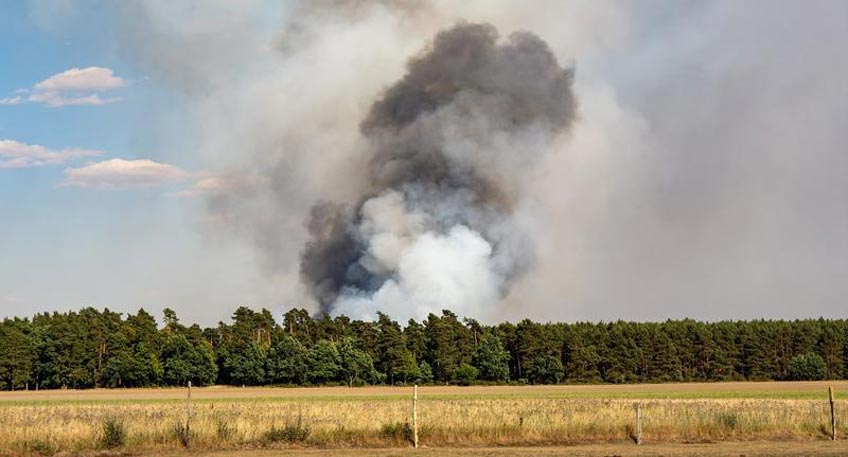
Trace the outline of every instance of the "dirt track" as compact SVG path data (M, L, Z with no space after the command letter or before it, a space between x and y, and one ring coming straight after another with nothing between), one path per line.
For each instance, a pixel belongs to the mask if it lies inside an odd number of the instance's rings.
M848 456L848 441L811 441L809 442L738 442L687 444L644 444L638 447L630 443L549 447L499 448L432 448L410 449L333 449L234 451L224 451L207 453L191 452L164 454L169 457L202 456L219 457L273 457L280 456L303 457L316 457L325 455L359 457L394 456L401 457L411 456L434 457L445 457L459 455L473 457L501 457L512 456L543 457L564 456L584 457L631 456L636 457L659 456L684 456L688 457L713 456L725 457L796 456Z

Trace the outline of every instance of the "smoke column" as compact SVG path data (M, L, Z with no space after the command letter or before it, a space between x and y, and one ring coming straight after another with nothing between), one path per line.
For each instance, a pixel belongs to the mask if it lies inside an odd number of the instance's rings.
M395 316L423 316L447 307L461 314L486 318L508 290L510 283L533 265L534 247L513 216L528 174L553 137L568 130L575 117L576 105L572 90L573 70L561 67L546 43L530 32L517 32L502 40L493 25L461 23L438 33L425 50L408 62L405 75L381 94L359 126L367 142L367 166L349 172L361 174L367 184L352 204L320 202L313 205L307 224L310 237L301 254L300 275L324 311L366 318L381 310Z
M156 88L153 111L138 114L135 151L174 151L184 168L210 172L185 198L162 197L163 208L175 205L199 229L196 241L160 228L158 239L146 224L129 224L124 239L162 242L176 262L150 263L145 272L97 286L103 304L144 302L150 308L174 306L181 317L209 326L229 317L235 304L269 308L278 314L293 307L366 315L381 307L399 321L460 302L457 313L483 320L630 320L843 317L848 289L848 179L848 89L843 45L848 39L848 3L828 1L587 2L494 0L383 0L203 1L201 9L191 2L148 0L62 2L31 0L32 19L60 40L93 38L90 13L113 18L114 38L107 46L136 71L132 91ZM530 100L525 90L551 81L538 64L506 64L531 55L505 39L486 45L489 67L501 61L498 71L449 72L441 80L404 66L411 55L424 62L437 45L417 54L429 39L462 18L495 26L500 31L530 30L542 37L560 63L580 62L571 91L580 102L578 119L559 123L544 109L528 122L497 109L496 97ZM413 191L436 187L430 177L412 183L387 172L396 163L390 143L418 145L414 135L434 146L433 156L446 161L453 199L427 198ZM429 106L386 117L382 114L403 87L427 94ZM495 298L495 304L449 296L452 289ZM344 255L300 261L306 252L331 254L331 240ZM458 287L459 276L451 268L487 287ZM440 273L451 281L436 286L420 271ZM6 303L6 313L24 315L28 305ZM446 255L460 251L471 268ZM42 296L44 303L68 299L60 294ZM449 82L455 87L426 86L425 80ZM387 308L389 290L404 294ZM475 250L450 249L470 239ZM103 257L126 260L108 248ZM59 272L60 281L84 279ZM524 69L528 78L508 79Z

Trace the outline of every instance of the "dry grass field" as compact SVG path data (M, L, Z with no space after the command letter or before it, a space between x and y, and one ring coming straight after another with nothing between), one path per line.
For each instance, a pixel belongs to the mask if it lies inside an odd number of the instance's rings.
M827 385L836 388L839 435L848 434L845 404L848 382L812 383L746 383L574 386L421 387L419 406L420 441L430 455L441 455L439 449L459 446L484 452L485 446L576 446L569 452L592 446L624 447L631 456L637 447L630 442L635 428L634 402L642 404L644 441L638 452L672 446L695 450L690 443L739 442L772 442L775 450L807 445L802 455L836 450L845 454L846 449L828 441L830 425ZM383 449L375 452L400 452L408 446L412 388L391 387L350 388L236 388L214 387L192 390L192 412L189 432L184 427L186 416L186 389L166 389L0 392L0 455L80 453L101 449L147 453L181 453L187 440L193 454L205 451L237 451L290 448L323 451L327 449Z

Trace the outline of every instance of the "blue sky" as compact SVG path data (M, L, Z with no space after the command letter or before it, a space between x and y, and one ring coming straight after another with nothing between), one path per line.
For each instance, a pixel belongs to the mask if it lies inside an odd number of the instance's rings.
M193 185L191 177L153 186L122 183L125 177L113 176L106 190L99 185L63 186L67 169L110 160L150 160L192 173L198 170L197 160L178 141L162 142L155 119L179 120L179 103L173 102L174 96L124 59L114 44L114 19L106 8L94 8L94 2L74 13L85 17L85 21L60 26L42 21L38 4L25 2L3 2L0 25L0 99L16 97L21 89L33 92L33 85L70 69L105 68L124 82L122 88L84 91L119 100L112 103L53 107L34 101L0 105L0 139L31 146L39 145L55 152L72 147L101 152L99 156L72 158L48 165L0 169L0 298L0 315L28 315L36 311L77 308L84 305L109 306L126 311L144 305L156 311L171 302L198 296L189 291L174 294L168 282L175 269L191 269L205 251L192 218L199 205L194 200L168 195ZM179 130L181 126L171 124L168 128Z

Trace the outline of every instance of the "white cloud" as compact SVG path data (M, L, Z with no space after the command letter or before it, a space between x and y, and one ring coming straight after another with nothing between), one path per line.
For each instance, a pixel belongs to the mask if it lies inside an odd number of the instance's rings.
M72 105L100 105L112 103L119 101L119 98L101 98L98 93L81 96L66 96L59 92L43 92L33 94L27 98L28 101L42 103L50 107L58 107Z
M38 167L40 166L61 164L71 159L77 158L98 156L102 154L101 151L77 148L66 148L59 150L52 150L40 145L31 145L12 140L0 140L0 169Z
M32 89L17 89L12 96L0 99L0 105L14 105L26 102L41 103L50 107L59 107L73 105L101 105L117 102L121 98L101 96L103 92L112 90L127 86L129 83L126 79L116 76L112 70L104 67L89 67L85 68L73 68L52 76L34 85Z
M14 96L12 97L0 98L0 105L15 105L20 103L25 100L20 96Z
M102 67L88 67L83 69L77 68L73 68L52 76L49 78L36 84L34 88L40 91L102 91L126 86L128 84L125 79L115 76L113 70Z
M251 185L251 177L225 176L210 176L203 173L190 173L172 165L161 163L146 159L126 160L117 158L95 162L90 162L80 167L71 167L64 170L65 178L57 187L76 187L98 189L111 189L141 187L154 187L194 179L199 179L191 188L174 194L180 196L195 196L222 192L229 189L243 189ZM101 156L103 151L78 148L68 148L53 150L37 144L27 144L12 140L0 140L0 169L27 168L62 164L72 159Z
M68 168L64 170L65 178L58 186L65 187L76 187L98 189L113 189L143 187L153 187L178 182L192 177L192 174L172 165L160 163L145 159L132 160L116 159L111 159L106 161L94 162L78 168Z
M216 195L234 192L245 193L255 192L257 188L268 183L268 179L264 177L256 175L242 175L230 173L232 174L220 175L204 176L197 180L192 187L174 193L173 196L184 197L195 197Z

